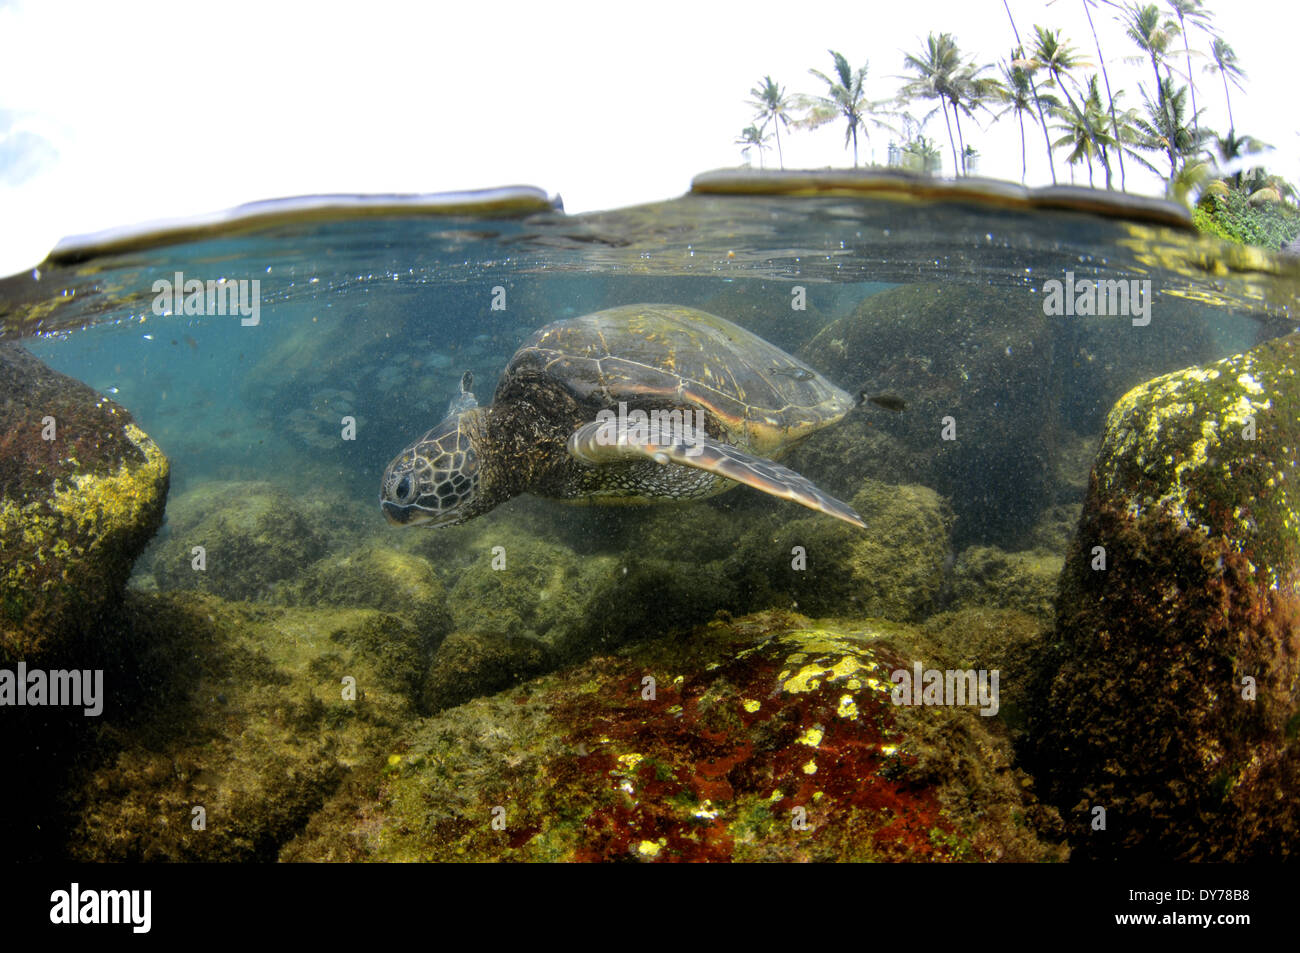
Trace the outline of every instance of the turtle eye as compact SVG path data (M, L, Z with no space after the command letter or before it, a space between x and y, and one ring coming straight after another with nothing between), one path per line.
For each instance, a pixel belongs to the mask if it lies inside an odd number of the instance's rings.
M404 503L409 502L409 498L413 488L411 479L409 475L404 475L395 488L395 494L399 501Z

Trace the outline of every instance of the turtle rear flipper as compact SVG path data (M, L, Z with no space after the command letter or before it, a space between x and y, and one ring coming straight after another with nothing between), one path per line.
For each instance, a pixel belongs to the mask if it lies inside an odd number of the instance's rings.
M712 439L697 431L689 441L678 437L670 442L657 442L631 434L626 424L598 420L583 425L570 436L567 446L570 454L580 461L596 465L647 459L663 464L676 464L711 472L777 497L789 500L865 529L867 525L850 506L822 491L805 477L779 464L747 453L733 446Z

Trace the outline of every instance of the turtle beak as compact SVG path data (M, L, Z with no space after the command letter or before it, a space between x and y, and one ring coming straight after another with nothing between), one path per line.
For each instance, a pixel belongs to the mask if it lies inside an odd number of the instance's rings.
M416 521L414 517L419 513L408 507L403 507L381 498L380 502L382 511L387 520L394 525L406 525Z

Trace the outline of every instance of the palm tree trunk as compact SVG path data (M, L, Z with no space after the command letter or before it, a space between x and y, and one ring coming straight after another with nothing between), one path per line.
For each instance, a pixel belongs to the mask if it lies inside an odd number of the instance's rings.
M947 106L947 100L941 97L941 107L943 111L945 119L945 123L950 141L950 146L952 150L954 163L954 176L957 176L961 167L958 161L956 146L953 138L951 122L948 117Z
M1164 91L1161 85L1160 77L1157 60L1155 53L1152 50L1150 57L1152 63L1154 75L1156 79L1156 88L1158 100L1158 104L1163 108L1164 100Z
M783 170L783 156L779 132L780 123L779 119L775 119L775 128L776 140L778 148L778 152L780 168Z
M1101 67L1108 95L1109 111L1112 121L1112 129L1117 142L1119 141L1120 133L1114 105L1113 96L1102 52L1090 12L1089 0L1082 0L1098 53L1098 61ZM1121 180L1121 191L1126 191L1126 180L1123 159L1123 150L1119 148L1118 152ZM1108 168L1108 189L1110 186L1109 165Z
M856 123L850 126L853 145L854 166L855 170L858 166L858 146L856 130Z
M954 101L953 106L954 118L957 126L958 138L958 144L961 150L961 173L963 176L967 175L967 166L964 139L960 124L960 119L958 105Z
M1230 121L1230 135L1235 129L1235 125L1233 121L1230 98L1226 73L1221 70L1221 74L1223 81L1225 93L1225 98Z
M1026 71L1031 84L1031 88L1038 115L1040 127L1043 132L1049 163L1049 170L1051 174L1053 185L1057 184L1057 178L1055 170L1050 139L1036 85L1032 72ZM1009 0L1003 0L1005 9L1012 26L1018 49L1023 57L1024 49L1014 19L1009 8Z
M1027 175L1025 136L1023 119L1023 115L1019 109L1017 109L1017 114L1020 130L1020 135L1022 146L1022 184L1025 184Z
M1187 34L1183 15L1181 11L1175 8L1179 20L1180 30L1184 37L1185 56L1188 74L1188 83L1190 91L1193 116L1193 126L1195 138L1199 143L1199 124L1197 118L1197 112L1195 86L1190 63L1190 52L1187 40Z

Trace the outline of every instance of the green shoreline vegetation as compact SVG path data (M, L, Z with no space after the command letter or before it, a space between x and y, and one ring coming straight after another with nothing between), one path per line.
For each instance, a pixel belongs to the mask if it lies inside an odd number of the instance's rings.
M947 154L958 177L975 174L980 152L967 139L982 117L995 122L1009 117L1019 125L1023 183L1028 148L1045 149L1054 185L1058 182L1058 159L1063 155L1071 182L1086 169L1088 186L1126 190L1128 173L1137 166L1162 178L1165 196L1189 206L1197 229L1230 242L1279 249L1300 239L1300 212L1295 185L1264 167L1261 157L1274 146L1236 130L1232 115L1231 88L1243 91L1247 76L1230 44L1214 28L1213 15L1202 0L1164 0L1164 4L1079 0L1088 18L1096 64L1058 30L1035 24L1024 32L1004 0L1012 46L996 63L982 63L964 53L952 33L930 33L922 49L902 56L906 80L893 96L873 101L866 93L868 62L856 68L844 54L830 49L832 71L808 70L823 87L817 94L791 92L767 74L749 92L754 118L735 141L747 162L755 150L762 169L766 150L774 147L780 167L784 168L782 135L841 121L857 168L860 144L873 125L898 137L902 144L890 143L888 165L937 176ZM1131 46L1107 56L1096 33L1094 14L1111 16L1122 25ZM1216 100L1220 83L1228 121L1226 133L1215 132L1204 121L1206 99ZM928 122L941 111L945 122L941 138L924 135ZM1026 126L1042 131L1042 145L1030 145L1038 136Z

